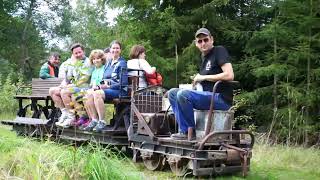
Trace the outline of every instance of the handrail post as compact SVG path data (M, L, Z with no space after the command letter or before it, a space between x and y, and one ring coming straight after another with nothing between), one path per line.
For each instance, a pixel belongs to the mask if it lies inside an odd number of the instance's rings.
M208 119L205 126L205 132L204 136L207 136L209 133L211 129L212 119L214 116L213 112L214 110L214 97L217 87L222 81L217 81L214 85L212 93L212 95L211 99L209 112Z

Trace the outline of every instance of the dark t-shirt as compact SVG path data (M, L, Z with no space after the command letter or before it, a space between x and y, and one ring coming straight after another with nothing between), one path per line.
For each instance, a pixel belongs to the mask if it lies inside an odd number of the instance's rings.
M226 49L222 46L214 46L207 55L203 56L202 57L202 61L199 74L202 75L213 75L218 74L223 72L221 68L222 65L226 63L230 63L229 56L229 55ZM227 83L221 83L218 87L216 92L222 94L222 98L229 104L231 105L232 104L233 94L233 89L231 85ZM201 84L203 86L203 90L212 92L214 84L214 82L210 81L202 81Z

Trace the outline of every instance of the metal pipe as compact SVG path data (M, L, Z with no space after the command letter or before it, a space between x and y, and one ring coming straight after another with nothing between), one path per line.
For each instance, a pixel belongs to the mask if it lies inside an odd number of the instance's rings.
M252 148L254 144L254 136L250 131L242 130L229 130L227 131L223 131L211 132L211 133L204 137L202 141L198 143L199 145L199 146L198 150L202 150L204 146L204 145L208 140L210 138L215 135L222 134L249 134L251 139L250 148Z
M211 125L212 123L211 121L213 116L214 118L213 110L214 112L214 98L215 92L217 88L217 86L223 81L217 81L214 85L213 89L212 94L210 105L209 113L208 115L208 119L205 126L205 132L204 136L208 135L211 129Z
M214 96L216 92L218 85L223 82L233 84L239 84L239 82L237 81L222 81L220 80L216 82L213 87L212 95L210 105L208 117L208 121L206 123L205 128L205 132L204 136L208 135L211 129L212 120L214 117L214 112L213 114L214 108ZM233 107L232 107L228 110L230 111Z

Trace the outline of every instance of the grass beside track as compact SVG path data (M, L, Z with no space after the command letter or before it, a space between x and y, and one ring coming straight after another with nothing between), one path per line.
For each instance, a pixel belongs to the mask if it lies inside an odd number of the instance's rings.
M168 170L161 172L157 171L153 172L149 171L144 168L142 163L135 164L129 159L117 151L113 151L107 148L99 147L99 145L89 145L75 148L74 146L59 144L49 140L37 140L21 137L17 137L15 133L10 131L10 127L6 126L0 125L0 179L111 179L178 179ZM319 179L320 175L320 170L319 166L320 158L320 150L313 148L290 147L277 145L278 146L259 145L255 145L253 153L253 158L251 162L251 170L247 179ZM238 175L218 177L215 179L243 179L239 173ZM188 179L197 179L192 177L188 177Z
M83 147L75 147L67 145L58 144L49 140L41 141L28 138L18 137L14 133L9 131L8 127L0 126L0 179L14 179L18 178L29 179L113 179L141 179L139 173L135 170L135 166L124 156L117 151L112 151L106 148L90 145Z

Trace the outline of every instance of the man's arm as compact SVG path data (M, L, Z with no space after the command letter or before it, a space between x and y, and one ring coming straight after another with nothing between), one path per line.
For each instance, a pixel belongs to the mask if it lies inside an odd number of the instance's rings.
M227 81L232 81L234 79L234 75L232 65L231 63L226 63L222 65L221 68L223 72L218 74L212 75L203 75L197 74L194 79L195 82L208 81L210 81L215 82L220 80Z

